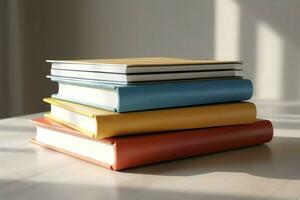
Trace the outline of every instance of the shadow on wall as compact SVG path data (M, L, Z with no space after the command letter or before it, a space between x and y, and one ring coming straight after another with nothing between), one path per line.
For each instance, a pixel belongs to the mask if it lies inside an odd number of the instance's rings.
M194 0L187 2L176 0L167 0L163 1L157 0L150 1L144 0L136 0L88 1L74 0L71 4L66 0L56 0L43 2L36 0L21 1L23 0L0 0L5 2L6 13L5 18L5 69L1 69L0 80L6 80L7 84L0 90L0 94L6 94L0 101L0 117L4 117L30 113L49 109L47 105L43 104L41 99L56 91L55 85L45 78L49 71L50 65L45 63L45 59L107 58L122 57L165 56L193 57L212 58L214 54L214 5L214 1L208 0L200 1Z
M44 97L56 92L56 86L44 77L49 73L50 65L45 63L46 59L106 58L123 57L168 56L195 58L240 59L245 61L245 75L254 81L255 94L258 99L286 101L300 101L299 60L300 27L298 25L300 1L296 0L255 0L251 1L245 0L193 0L186 2L178 0L153 1L141 0L84 1L74 0L71 5L68 0L57 0L42 2L37 0L19 1L0 0L2 11L0 17L0 22L4 28L0 35L0 47L3 52L4 63L1 63L0 83L0 93L3 94L0 100L0 117L4 117L37 112L50 109L40 100Z
M236 42L237 54L235 56L245 61L245 76L253 80L255 101L258 107L258 113L259 117L270 119L274 124L276 128L291 128L295 129L299 128L300 116L299 112L300 106L300 61L299 57L300 53L300 27L296 24L300 18L300 14L298 10L300 6L300 2L296 0L279 1L279 0L274 1L266 0L262 1L256 0L252 1L242 0L229 0L227 3L231 2L235 10L235 17L239 19L235 21L237 29L231 31L235 32L239 39L231 38L231 40ZM221 52L215 56L222 55L222 49L216 44L216 52ZM215 16L218 20L218 11ZM217 1L219 3L225 1Z
M1 69L0 80L5 80L6 85L0 90L1 94L6 94L1 96L0 113L0 118L43 111L49 109L47 105L41 102L43 97L47 97L56 91L56 86L45 78L49 73L50 65L45 63L45 60L52 57L59 58L72 58L80 56L80 46L77 44L81 34L78 30L81 17L80 10L84 7L79 1L75 1L71 4L66 1L50 1L42 2L35 0L24 1L18 0L12 1L6 0L2 0L5 8L4 22L4 36L5 40L4 49L4 63Z
M255 87L255 94L257 99L288 101L300 101L300 61L299 57L300 53L300 28L297 24L300 17L299 6L300 8L300 1L294 0L280 1L266 0L262 1L258 0L251 1L243 0L233 0L236 4L239 10L240 17L239 42L239 55L241 59L246 61L245 66L245 74L253 79Z

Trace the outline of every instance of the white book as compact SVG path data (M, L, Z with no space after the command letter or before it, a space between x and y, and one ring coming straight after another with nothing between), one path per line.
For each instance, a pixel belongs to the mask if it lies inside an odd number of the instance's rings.
M135 73L142 73L165 72L173 72L192 71L215 70L221 70L240 69L242 63L239 61L226 61L204 60L196 60L176 58L170 58L155 57L151 58L134 58L112 59L99 59L77 60L46 60L52 64L52 69L59 69L81 71L103 72L128 74Z
M210 78L233 77L238 76L242 76L241 71L239 70L221 70L207 71L185 72L178 72L158 73L136 74L127 74L105 73L97 72L81 71L65 70L55 69L51 69L51 74L52 76L72 78L89 79L93 80L117 82L122 83L133 83L137 82L158 81L181 80L193 79Z

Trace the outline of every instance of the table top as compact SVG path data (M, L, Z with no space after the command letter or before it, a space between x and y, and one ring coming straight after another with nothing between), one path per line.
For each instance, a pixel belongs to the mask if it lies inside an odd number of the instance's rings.
M29 142L29 139L35 136L35 129L29 119L43 114L31 115L0 120L0 197L5 200L16 199L70 199L74 200L79 199L152 199L224 199L251 199L255 200L266 199L300 199L300 138L299 127L295 126L288 128L276 128L274 140L269 144L212 154L146 166L127 170L120 172L111 171L100 167L47 149Z

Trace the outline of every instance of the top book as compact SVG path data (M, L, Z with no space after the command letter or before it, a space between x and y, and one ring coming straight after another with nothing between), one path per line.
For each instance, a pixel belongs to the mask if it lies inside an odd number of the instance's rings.
M47 62L52 63L52 69L71 70L99 72L117 73L126 74L146 73L161 72L177 72L200 71L225 70L239 70L242 63L241 61L227 61L205 60L196 60L177 58L153 57L148 58L132 58L110 59L97 59L75 60L47 60Z

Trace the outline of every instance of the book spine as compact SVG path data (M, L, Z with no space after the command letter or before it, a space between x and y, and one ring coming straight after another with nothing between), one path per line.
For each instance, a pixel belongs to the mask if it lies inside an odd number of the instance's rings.
M266 120L262 120L251 124L243 125L239 125L216 128L201 129L186 131L181 131L170 133L140 136L133 139L127 138L116 141L116 151L117 161L113 168L115 170L119 170L164 161L200 155L223 151L233 149L261 144L268 142L273 138L273 130L271 122Z
M97 116L97 121L99 129L97 131L97 138L103 138L115 136L131 135L136 134L151 133L169 131L191 129L222 126L253 123L256 119L256 108L254 104L245 102L240 102L236 103L232 103L201 106L157 110L151 111L137 112L121 113L123 114Z
M230 102L246 100L250 99L252 95L253 89L251 81L246 79L232 79L230 80L217 80L195 81L188 81L180 83L173 83L157 84L122 87L118 87L117 89L119 96L119 105L117 109L118 112L125 112L155 109L188 106L208 104Z

